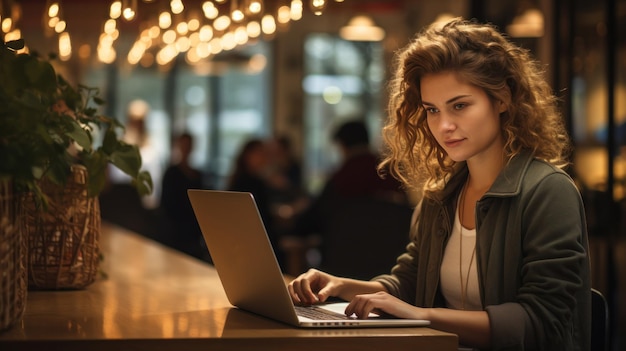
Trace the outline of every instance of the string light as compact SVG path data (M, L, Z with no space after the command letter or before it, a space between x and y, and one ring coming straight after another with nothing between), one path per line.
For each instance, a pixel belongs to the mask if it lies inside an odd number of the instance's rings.
M182 13L184 9L184 5L182 1L183 0L171 0L170 4L171 12L174 14L178 14Z
M143 29L131 47L127 55L127 62L132 65L139 64L143 66L154 63L167 66L177 55L184 53L187 62L193 63L226 50L231 50L238 46L246 45L250 40L264 36L270 40L276 33L277 27L286 28L289 22L302 19L305 5L316 16L322 15L331 0L282 0L279 4L269 3L262 0L205 0L198 4L197 10L192 9L188 15L182 15L186 9L183 0L169 0L153 19L145 19L145 23L141 24ZM113 63L117 57L113 46L119 35L117 21L120 17L127 21L131 21L139 17L137 4L138 0L112 0L109 9L109 18L104 24L97 49L99 60L105 63ZM65 32L62 26L66 25L60 17L50 22L51 28L56 28L59 33ZM61 11L60 3L58 7L48 8L50 14ZM145 3L153 3L155 0L141 0ZM56 3L62 0L47 0ZM337 4L345 0L335 0Z
M310 3L310 7L314 14L318 16L322 15L323 11L325 8L327 4L326 0L311 0Z
M122 17L127 21L131 21L135 18L137 11L137 0L124 0L122 3L122 11L121 9Z

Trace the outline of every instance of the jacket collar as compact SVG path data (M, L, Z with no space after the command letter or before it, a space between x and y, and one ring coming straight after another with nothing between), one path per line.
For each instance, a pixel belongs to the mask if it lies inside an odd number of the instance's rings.
M485 195L492 196L498 196L502 197L511 196L515 196L520 193L522 181L525 174L531 162L534 158L531 152L527 151L523 151L510 160L510 161L503 169Z
M531 152L527 151L523 151L511 159L505 166L490 188L485 194L485 196L505 197L514 196L519 194L523 177L531 162L534 158ZM445 203L451 196L456 196L466 180L468 175L468 169L465 162L461 162L455 166L455 170L443 190L437 192L431 193L432 198Z

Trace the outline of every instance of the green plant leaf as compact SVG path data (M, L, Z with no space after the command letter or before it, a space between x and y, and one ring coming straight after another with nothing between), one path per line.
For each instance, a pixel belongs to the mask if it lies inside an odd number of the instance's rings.
M93 152L89 152L83 151L81 154L81 158L89 176L88 181L88 194L91 196L96 196L103 190L106 180L106 168L108 164L108 157L100 150Z
M50 60L55 58L50 54L48 60L41 59L34 53L17 54L14 50L23 47L23 40L0 46L0 177L10 177L19 188L32 193L40 203L47 203L46 195L40 187L39 180L46 179L61 185L66 184L72 165L83 164L88 170L88 191L91 196L97 196L106 184L106 168L111 164L130 176L140 194L149 194L153 187L151 174L140 170L142 164L138 146L125 143L117 132L125 128L117 119L101 115L95 107L105 103L99 96L99 89L81 85L73 86L55 72ZM97 149L93 148L94 128L104 133L102 146ZM82 148L77 156L68 148L74 142Z
M71 121L72 128L64 134L73 140L80 146L87 151L90 151L92 147L92 139L90 134L84 129L74 120Z
M7 41L5 44L6 47L14 51L17 51L23 49L25 45L24 39L19 39L15 40Z
M120 144L110 156L110 162L122 171L132 177L132 178L136 178L138 176L141 165L141 156L138 147L134 145L126 144Z
M41 61L31 57L31 59L27 60L24 67L26 76L32 85L49 94L55 91L57 87L57 77L53 67L49 62Z
M136 179L133 180L133 185L137 188L139 195L148 195L152 193L153 189L153 182L150 174L146 171L141 171L138 175Z
M114 153L117 148L118 142L117 136L115 132L112 128L108 127L106 131L104 137L103 142L101 148L104 153L108 155L110 155Z

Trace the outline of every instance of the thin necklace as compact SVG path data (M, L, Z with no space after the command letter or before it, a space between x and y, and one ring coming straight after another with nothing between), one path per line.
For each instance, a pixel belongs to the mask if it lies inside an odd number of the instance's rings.
M459 210L460 232L460 239L459 262L459 273L460 277L461 297L461 308L465 311L465 303L467 298L468 290L468 285L470 272L474 258L476 249L475 243L470 260L469 266L467 270L467 274L464 283L463 280L462 264L463 246L463 211L465 199L467 188L469 184L469 176L468 179L462 190L460 198Z

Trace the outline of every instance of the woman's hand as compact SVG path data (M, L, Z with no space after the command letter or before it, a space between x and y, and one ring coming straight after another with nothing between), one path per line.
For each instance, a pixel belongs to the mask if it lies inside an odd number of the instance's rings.
M354 314L361 319L367 319L370 313L374 313L380 315L390 315L398 318L413 319L427 319L427 310L415 306L407 303L396 297L386 292L381 291L376 293L357 295L354 297L346 308L345 315L350 315Z
M326 301L331 296L338 296L341 283L340 278L328 274L315 269L311 269L302 274L289 283L288 288L291 297L295 304L309 305Z

